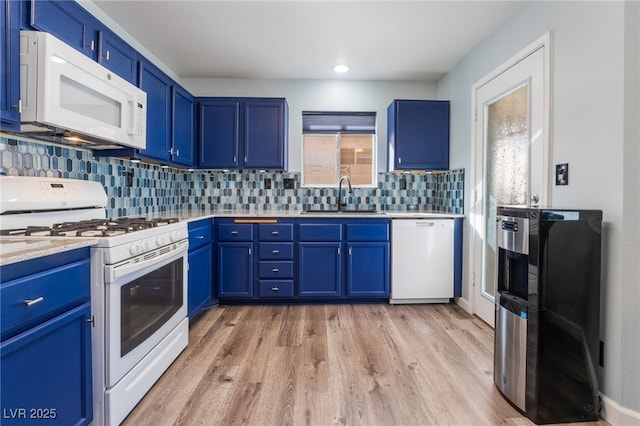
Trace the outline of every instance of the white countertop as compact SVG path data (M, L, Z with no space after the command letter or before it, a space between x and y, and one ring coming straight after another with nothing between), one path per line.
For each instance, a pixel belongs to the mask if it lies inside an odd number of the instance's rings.
M463 218L465 215L436 212L383 212L371 213L343 212L321 213L279 210L250 211L222 210L208 210L184 211L174 211L161 213L153 215L145 215L152 218L165 217L177 217L182 221L188 222L217 217L250 217L259 218L263 217L280 218L369 218L374 219L378 218L403 219L442 219ZM97 240L90 238L36 237L16 237L2 236L0 240L0 266L45 256L97 244Z
M154 217L166 217L177 216L179 219L187 222L209 218L218 217L253 217L258 218L265 217L288 218L369 218L374 219L378 218L403 219L443 219L464 218L464 215L441 212L427 212L421 211L411 212L389 211L380 211L376 213L340 212L324 212L320 213L316 212L308 212L280 210L267 210L253 211L231 210L210 210L189 211L168 212L155 215Z
M6 265L71 250L91 246L97 244L97 239L89 238L41 237L14 237L4 236L0 238L0 266Z

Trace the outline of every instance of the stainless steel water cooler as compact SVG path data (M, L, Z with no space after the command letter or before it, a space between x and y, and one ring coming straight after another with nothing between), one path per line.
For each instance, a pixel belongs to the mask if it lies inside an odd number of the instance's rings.
M597 420L600 405L597 378L599 356L601 245L602 211L595 210L551 209L499 206L497 214L496 307L494 367L494 382L502 394L531 420L539 424L587 421Z

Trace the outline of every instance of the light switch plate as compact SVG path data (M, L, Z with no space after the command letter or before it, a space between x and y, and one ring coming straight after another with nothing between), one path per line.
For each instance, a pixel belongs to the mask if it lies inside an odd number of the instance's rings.
M568 163L565 163L561 164L557 164L556 167L556 184L557 186L564 185L568 185Z

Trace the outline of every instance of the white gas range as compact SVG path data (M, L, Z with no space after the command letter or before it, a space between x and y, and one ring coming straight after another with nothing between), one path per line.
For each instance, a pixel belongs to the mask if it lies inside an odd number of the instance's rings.
M50 178L0 176L0 231L2 235L29 237L72 237L97 239L98 243L91 250L91 309L95 319L92 337L94 425L118 425L187 345L188 341L187 299L188 239L187 224L174 218L106 218L107 197L102 186L96 182Z

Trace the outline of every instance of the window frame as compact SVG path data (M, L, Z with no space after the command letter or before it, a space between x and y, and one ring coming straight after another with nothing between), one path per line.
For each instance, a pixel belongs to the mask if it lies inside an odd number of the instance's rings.
M378 160L377 116L375 112L368 113L356 112L312 112L302 111L302 118L303 122L301 136L300 162L301 184L301 188L338 188L340 179L342 175L340 171L342 164L340 160L341 150L340 144L342 136L347 136L356 135L367 136L371 138L371 181L367 184L351 184L355 188L377 188ZM336 182L323 184L310 184L306 183L305 174L305 135L332 136L335 138L335 153L337 161L336 167L337 171L335 181ZM305 114L322 115L347 116L351 115L355 116L366 115L372 116L374 121L373 130L369 132L345 131L333 131L327 130L317 131L305 131L304 126L304 118Z

